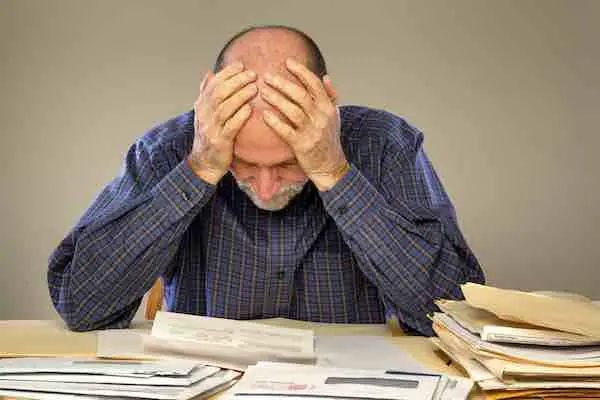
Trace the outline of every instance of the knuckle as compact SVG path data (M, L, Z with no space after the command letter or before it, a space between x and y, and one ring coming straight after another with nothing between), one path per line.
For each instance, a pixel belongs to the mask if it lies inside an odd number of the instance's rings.
M314 104L314 102L312 98L308 92L304 91L302 92L301 99L302 103L306 105L311 108L313 108Z
M225 107L221 104L215 109L213 117L216 124L221 125L226 121L226 112Z
M326 105L328 106L325 106L324 112L328 119L329 117L330 119L336 117L337 113L337 111L335 107L331 105Z
M223 102L223 101L225 98L224 90L220 87L219 87L213 92L212 97L213 104L218 105Z
M219 139L213 136L209 136L211 137L207 137L205 141L206 147L207 148L214 149L219 147L220 143Z
M296 108L294 108L290 113L291 120L296 124L299 125L304 121L304 118L305 114L300 109Z
M250 116L252 112L252 107L248 104L246 104L241 108L240 112L240 116L245 119L246 118Z
M227 137L228 136L232 133L232 129L230 124L228 122L222 129L221 133L222 135Z
M250 84L243 88L243 90L245 95L248 96L252 96L257 90L257 86L254 84Z
M325 115L321 114L319 114L319 115L315 117L314 122L315 126L320 129L323 129L327 127L328 123L328 119Z

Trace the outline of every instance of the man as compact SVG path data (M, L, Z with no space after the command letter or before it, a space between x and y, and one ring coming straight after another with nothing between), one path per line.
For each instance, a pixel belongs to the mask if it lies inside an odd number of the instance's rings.
M163 281L169 311L238 319L254 319L278 316L306 320L348 323L381 323L393 315L405 329L428 335L433 334L427 314L435 310L434 298L461 298L459 285L467 281L483 282L483 273L459 231L451 203L421 147L422 134L400 118L382 111L353 106L336 107L336 94L317 45L304 33L288 27L270 26L249 29L235 36L222 50L214 70L204 77L194 109L150 130L129 149L122 174L109 184L51 256L48 275L49 289L55 307L72 330L85 330L128 326L145 293L159 276Z

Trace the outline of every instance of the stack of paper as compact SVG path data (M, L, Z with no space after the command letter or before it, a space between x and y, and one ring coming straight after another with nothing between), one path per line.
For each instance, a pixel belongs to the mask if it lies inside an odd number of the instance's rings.
M127 398L166 399L180 399L205 398L232 385L239 376L238 372L225 370L215 367L200 365L195 362L182 360L160 361L155 362L145 361L104 361L96 359L72 358L13 358L0 360L0 396L23 397L33 399L50 397L56 399L69 398L75 395L85 399L97 396Z
M151 333L122 330L111 330L98 332L98 342L97 357L111 359L166 359L173 358L193 360L203 364L241 371L259 361L279 361L314 364L316 360L313 331L308 329L284 328L265 325L250 321L232 320L159 311L156 316Z
M562 397L581 398L600 398L600 307L590 302L578 299L500 289L473 284L467 284L462 286L466 301L438 301L438 305L443 312L434 314L433 326L438 336L433 342L463 367L470 376L490 398Z
M248 368L244 376L228 394L226 400L269 400L274 398L299 399L328 399L335 398L346 399L429 400L446 399L466 399L472 387L472 381L465 378L456 378L443 375L394 371L321 367L294 364L261 362Z
M161 355L191 357L204 363L220 366L232 366L245 371L244 377L233 389L232 397L244 399L300 396L304 399L322 398L425 399L465 399L473 385L471 380L464 378L451 378L446 375L428 372L415 361L383 338L362 336L340 337L314 337L313 330L283 328L264 325L256 322L227 320L207 317L160 312L155 319L151 334L144 337L143 354L157 356Z

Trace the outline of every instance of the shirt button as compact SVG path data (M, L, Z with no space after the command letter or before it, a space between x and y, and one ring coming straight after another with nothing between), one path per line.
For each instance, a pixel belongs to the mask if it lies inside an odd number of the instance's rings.
M340 215L343 215L347 213L348 211L348 207L345 205L343 205L339 207L338 210L337 210Z
M281 281L282 280L284 279L285 275L285 271L281 270L279 270L277 274L277 279Z
M181 197L182 197L184 201L189 202L190 202L189 198L187 194L187 193L182 191L181 193Z

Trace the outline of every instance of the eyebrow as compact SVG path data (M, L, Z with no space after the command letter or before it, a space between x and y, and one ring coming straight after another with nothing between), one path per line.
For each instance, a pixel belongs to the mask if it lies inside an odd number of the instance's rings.
M290 158L276 163L268 164L262 164L267 167L272 167L282 165L293 164L297 163L297 161L295 157L294 158ZM245 160L242 158L236 155L234 155L234 159L235 161L239 161L245 164L252 165L259 165L259 164Z

